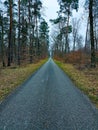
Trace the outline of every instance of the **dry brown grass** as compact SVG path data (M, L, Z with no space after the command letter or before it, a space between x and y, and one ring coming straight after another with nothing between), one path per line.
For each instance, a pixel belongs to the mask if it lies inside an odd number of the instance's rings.
M75 65L62 63L60 61L56 61L56 62L59 66L60 67L66 72L69 77L73 80L77 87L79 87L79 89L81 89L84 93L88 95L88 96L94 104L98 107L98 68L93 69L89 68L83 68L82 70L76 69L79 67L73 66Z
M17 87L24 81L34 72L43 64L47 61L45 60L43 60L39 62L34 64L31 64L19 67L14 67L4 68L0 70L0 100L1 100L5 97L13 90Z

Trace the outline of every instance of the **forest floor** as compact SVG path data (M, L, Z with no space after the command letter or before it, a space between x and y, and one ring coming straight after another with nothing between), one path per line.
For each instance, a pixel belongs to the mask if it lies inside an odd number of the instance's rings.
M26 65L22 66L18 67L20 66L12 67L8 67L0 69L0 101L3 99L9 94L17 87L21 84L33 73L41 66L46 62L46 58L45 60L41 60L40 62Z
M74 82L77 87L79 87L79 89L83 91L90 99L96 106L98 109L98 67L94 68L95 69L83 67L80 69L78 65L67 64L60 61L55 61L58 65L58 66L64 70L67 74Z

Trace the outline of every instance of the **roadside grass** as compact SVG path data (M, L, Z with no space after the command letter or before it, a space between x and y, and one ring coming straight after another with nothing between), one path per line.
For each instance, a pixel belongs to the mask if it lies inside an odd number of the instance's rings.
M39 61L41 62L25 65L26 66L9 67L1 69L0 74L0 101L2 100L9 94L17 87L25 81L28 77L42 66L47 60L47 59L43 60Z
M62 69L66 72L66 74L70 77L77 87L85 93L96 106L98 109L98 68L93 69L89 68L90 69L86 68L82 70L77 69L74 65L70 64L68 64L55 60L56 64Z

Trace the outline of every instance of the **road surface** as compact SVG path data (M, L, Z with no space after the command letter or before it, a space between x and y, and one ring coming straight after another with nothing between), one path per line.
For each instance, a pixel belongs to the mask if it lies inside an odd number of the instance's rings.
M98 111L92 104L89 100L81 91L77 89L70 79L66 76L62 70L58 68L56 64L54 63L52 59L49 59L47 63L42 66L37 72L37 73L31 76L21 87L8 97L5 101L1 103L0 108L0 130L98 130Z

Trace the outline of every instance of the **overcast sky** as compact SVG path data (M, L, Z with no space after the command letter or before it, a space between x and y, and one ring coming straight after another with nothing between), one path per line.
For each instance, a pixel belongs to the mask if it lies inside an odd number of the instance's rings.
M45 13L43 14L45 14L45 18L48 23L50 19L55 19L57 17L57 13L55 12L59 11L59 6L57 2L57 0L43 0L43 5L45 9Z

